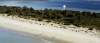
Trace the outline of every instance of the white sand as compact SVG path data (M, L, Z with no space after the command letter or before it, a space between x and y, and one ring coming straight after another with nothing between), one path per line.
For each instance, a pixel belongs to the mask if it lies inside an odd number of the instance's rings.
M87 30L87 28L80 27L70 26L64 26L68 29L60 28L61 27L56 24L52 23L38 22L37 20L37 23L34 19L33 21L29 20L28 21L24 19L20 18L15 18L11 19L12 17L11 16L6 18L6 17L0 15L0 26L5 28L10 29L15 31L26 32L31 34L44 36L49 38L53 38L65 41L68 41L74 43L100 43L100 32L96 31L91 31L93 32L87 31L89 33L83 32ZM27 21L34 22L32 24ZM75 32L76 30L80 32ZM24 22L22 22L23 19ZM53 24L53 26L50 25ZM46 25L43 25L44 24ZM81 31L82 30L84 31Z

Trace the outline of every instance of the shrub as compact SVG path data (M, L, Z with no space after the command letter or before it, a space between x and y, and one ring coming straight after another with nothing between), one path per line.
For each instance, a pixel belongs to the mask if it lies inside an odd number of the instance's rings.
M51 20L47 20L49 21L45 21L47 22L51 22Z
M88 30L93 30L93 28L88 28Z
M10 16L10 14L6 15L9 16Z
M80 27L82 26L79 24L74 24L75 26Z
M62 25L70 25L70 23L65 23Z
M52 23L51 26L53 25Z
M41 18L39 18L38 21L43 21L43 19Z

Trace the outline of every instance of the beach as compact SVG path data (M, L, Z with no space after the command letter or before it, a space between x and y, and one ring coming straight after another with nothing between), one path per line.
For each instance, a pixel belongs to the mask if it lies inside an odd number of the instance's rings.
M70 25L71 26L66 26L66 30L65 28L61 28L58 24L52 23L41 22L34 20L28 20L21 18L9 16L8 18L6 15L4 17L1 13L0 18L0 27L1 27L14 31L21 33L26 33L28 35L34 35L34 36L42 38L50 41L54 41L56 43L96 43L100 43L99 39L100 41L100 35L98 31L94 31L93 34L89 31L87 32L89 33L82 32L86 30L89 28L77 27ZM76 32L76 30L79 31L81 32ZM63 42L59 42L60 41L61 41ZM82 29L83 31L81 31ZM58 42L56 41L58 40L58 41ZM54 25L51 25L52 24Z

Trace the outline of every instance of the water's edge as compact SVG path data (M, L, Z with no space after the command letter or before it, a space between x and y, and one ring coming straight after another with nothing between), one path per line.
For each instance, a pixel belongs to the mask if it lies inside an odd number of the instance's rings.
M18 31L14 31L9 29L5 29L6 28L0 27L0 31L1 33L0 33L0 37L1 39L0 39L0 43L11 43L12 42L12 43L24 43L24 42L27 43L30 42L31 43L31 41L32 41L32 43L52 43L53 42L48 41L41 38L38 38L38 37L32 35L32 36L28 34L25 33L19 32ZM5 42L4 41L2 41L2 39L5 40ZM18 40L18 39L20 39ZM8 41L6 42L6 41ZM20 41L22 41L20 42ZM20 40L20 41L19 41ZM31 40L31 41L30 40ZM32 40L33 40L33 41ZM19 42L18 42L19 41ZM38 42L39 41L39 42Z
M16 34L19 34L30 37L34 37L42 40L47 42L54 43L69 43L71 42L66 42L61 40L55 39L50 38L41 36L36 36L36 35L25 32L17 31L5 28L0 26L0 28L10 31Z

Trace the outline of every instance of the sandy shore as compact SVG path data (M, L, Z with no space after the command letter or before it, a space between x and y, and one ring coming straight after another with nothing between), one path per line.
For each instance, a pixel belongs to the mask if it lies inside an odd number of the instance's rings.
M29 23L32 21L30 20L28 20L28 21L24 19L20 18L13 18L13 20L11 16L8 17L4 16L2 16L0 14L0 25L1 27L15 31L27 33L32 34L36 36L40 36L41 38L45 37L43 38L46 39L53 41L54 40L58 41L56 40L61 40L65 42L76 43L100 43L99 39L100 41L100 36L99 38L100 35L98 31L90 32L92 31L86 31L89 33L82 32L88 29L87 28L77 27L71 26L67 26L66 25L67 29L63 28L59 28L61 27L56 24L52 23L39 22L38 20L37 23L34 19L32 22L33 23ZM55 24L53 26L49 25L51 24ZM80 32L76 32L76 30L78 31ZM63 42L58 42L61 43ZM43 24L45 25L42 25ZM72 28L73 27L75 28ZM95 34L92 34L93 33Z

